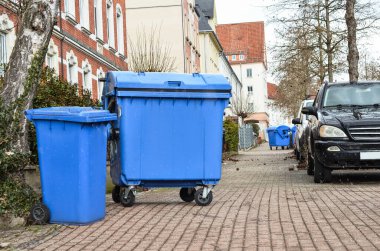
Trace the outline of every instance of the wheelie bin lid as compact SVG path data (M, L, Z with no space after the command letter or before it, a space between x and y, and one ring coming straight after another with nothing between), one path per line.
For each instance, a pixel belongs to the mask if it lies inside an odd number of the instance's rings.
M25 111L25 115L27 119L31 121L36 120L54 120L75 122L84 123L92 123L101 122L112 121L117 119L117 115L109 112L108 110L101 110L90 107L50 107L48 108L33 109Z
M283 130L287 131L285 130L290 131L290 127L285 125L280 125L276 127L277 132L278 131L282 130L280 131L285 131Z
M185 98L221 98L227 99L231 97L231 85L223 75L217 74L205 74L195 73L191 74L169 73L154 72L140 73L125 71L112 71L107 73L106 80L106 94L111 95L133 97L162 97Z

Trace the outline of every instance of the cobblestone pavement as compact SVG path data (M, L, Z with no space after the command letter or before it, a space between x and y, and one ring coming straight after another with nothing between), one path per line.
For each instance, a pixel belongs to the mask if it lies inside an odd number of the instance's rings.
M332 184L314 184L311 177L307 175L305 170L288 171L296 163L289 150L268 151L268 146L262 146L257 149L242 153L234 160L224 163L222 183L214 189L214 200L209 207L200 207L192 203L181 202L177 189L159 189L138 194L136 205L131 208L125 208L108 200L106 220L87 226L79 226L45 227L44 234L34 235L34 239L26 234L15 237L8 236L4 241L10 241L15 249L52 250L211 250L380 250L380 202L379 198L380 186L380 171L352 172L335 172ZM29 236L25 239L19 236Z

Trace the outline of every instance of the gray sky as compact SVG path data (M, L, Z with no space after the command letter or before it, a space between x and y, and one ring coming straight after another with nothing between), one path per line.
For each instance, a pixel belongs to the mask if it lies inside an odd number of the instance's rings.
M266 40L266 44L268 48L276 44L276 39L273 25L268 23L270 18L270 14L266 7L270 6L275 0L216 0L217 18L218 24L235 23L245 22L260 21L264 21L266 25L265 29ZM380 32L378 32L373 34L369 37L360 42L366 44L366 49L368 55L379 58L380 56ZM271 56L268 52L268 60L269 72L271 69ZM339 80L345 80L346 76L339 76ZM268 75L268 80L272 80L271 79ZM358 47L363 48L363 45ZM380 9L378 12L380 13Z

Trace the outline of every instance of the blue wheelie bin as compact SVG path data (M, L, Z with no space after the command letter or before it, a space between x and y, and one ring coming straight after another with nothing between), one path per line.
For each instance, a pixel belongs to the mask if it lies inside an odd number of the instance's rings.
M281 126L274 126L267 128L267 131L269 139L269 144L271 151L273 147L277 147L275 148L281 147L283 150L285 147L289 147L290 141L290 129L288 126L284 125L279 125Z
M27 119L33 121L36 130L43 204L34 205L31 211L31 216L34 221L41 224L46 222L65 224L83 225L102 220L105 216L106 168L106 156L108 125L110 121L116 120L116 115L104 110L98 110L87 107L54 107L29 110L25 112Z
M115 187L112 194L115 202L120 202L125 206L132 206L135 201L135 186L146 187L181 187L180 196L183 201L190 202L195 200L198 205L208 205L212 200L212 188L220 181L221 174L223 124L223 113L230 97L231 84L222 75L208 74L145 73L121 72L109 72L106 77L104 107L118 113L118 120L114 125L111 143L111 176ZM197 185L202 188L196 190Z

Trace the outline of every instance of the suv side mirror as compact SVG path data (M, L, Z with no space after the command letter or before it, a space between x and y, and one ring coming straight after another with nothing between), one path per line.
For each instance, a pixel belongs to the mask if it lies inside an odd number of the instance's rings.
M317 116L317 109L314 107L304 107L303 109L302 107L301 113L308 115L312 115Z
M293 119L292 120L292 124L296 125L297 124L302 124L300 118L295 118Z

